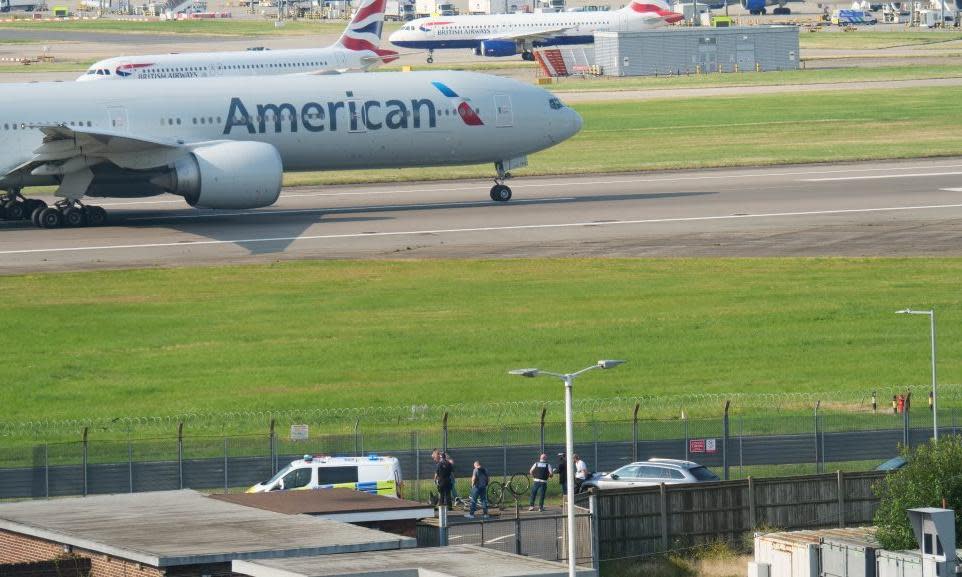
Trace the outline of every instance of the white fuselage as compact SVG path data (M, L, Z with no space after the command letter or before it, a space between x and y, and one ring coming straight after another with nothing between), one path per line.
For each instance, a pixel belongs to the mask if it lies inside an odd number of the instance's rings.
M415 72L401 73L278 76L255 81L239 78L119 83L57 83L3 84L0 88L0 187L52 183L50 177L32 177L15 184L6 174L34 158L34 152L43 142L43 133L33 124L60 124L78 131L120 133L136 138L187 146L198 142L249 141L268 143L279 151L284 171L427 166L494 162L520 157L559 143L580 130L581 118L545 90L505 78L465 72ZM464 119L476 112L474 125Z
M573 12L446 16L419 19L409 22L389 37L390 43L402 47L433 50L460 48L478 49L484 41L513 41L517 39L529 46L543 46L593 43L593 33L600 31L612 31L629 32L664 26L667 21L655 13L636 12L629 7L621 10L601 12ZM536 36L543 33L544 37L528 41L524 40L525 35Z
M78 80L83 81L101 80L152 79L180 79L243 76L259 76L353 69L367 69L376 62L362 59L366 53L350 50L335 46L314 49L230 51L117 57L100 61L91 66Z

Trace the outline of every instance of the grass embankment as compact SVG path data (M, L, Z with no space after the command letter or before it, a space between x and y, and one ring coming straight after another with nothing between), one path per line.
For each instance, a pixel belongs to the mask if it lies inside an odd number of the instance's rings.
M15 336L18 362L7 364L0 399L6 421L175 414L181 412L408 405L437 403L555 399L560 393L555 380L509 378L506 369L533 365L562 370L603 357L627 358L632 362L608 374L587 376L581 395L594 397L695 392L774 392L881 387L925 381L928 368L927 325L893 315L896 308L934 306L940 310L940 379L949 383L962 378L962 309L958 289L962 276L962 259L862 260L836 259L727 260L691 260L340 262L299 262L264 266L74 273L0 278L4 300L3 334ZM646 417L658 414L658 407L646 407Z
M568 78L550 86L551 91L562 93L566 91L584 91L639 90L749 86L800 85L810 84L833 83L876 82L941 78L962 78L962 63L961 65L860 67L763 72L719 73L715 74L614 79L590 79Z
M249 36L332 34L343 32L346 21L306 20L288 21L283 27L276 27L272 19L244 19L238 18L211 20L135 21L104 18L95 20L36 21L26 20L0 23L0 29L113 33L148 34L167 34ZM395 23L386 23L383 33L388 34L399 26Z
M578 135L556 147L532 156L529 167L517 173L521 175L545 175L734 166L742 166L962 155L962 115L958 115L954 105L962 87L918 87L902 89L772 94L768 95L652 100L642 103L630 101L576 104L575 108L584 116L584 128ZM350 171L286 174L285 185L305 185L478 177L490 177L493 169L487 165L450 168Z
M954 31L929 31L887 32L867 31L862 28L854 32L843 32L839 31L810 33L802 31L799 38L801 49L867 50L928 45L934 45L962 40L962 32Z

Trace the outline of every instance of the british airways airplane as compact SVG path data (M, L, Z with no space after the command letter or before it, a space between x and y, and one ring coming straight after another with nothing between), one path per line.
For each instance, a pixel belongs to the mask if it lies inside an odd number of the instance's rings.
M502 57L520 54L524 60L533 60L532 49L545 46L593 43L595 31L636 31L659 27L683 20L684 15L673 12L664 0L632 0L628 6L616 11L596 12L523 13L511 14L450 16L420 19L409 22L389 37L390 42L396 46L428 50L428 63L433 62L433 51L437 49L472 49L476 55Z
M558 144L581 130L581 117L546 90L510 79L470 72L429 71L404 73L267 76L254 83L244 78L113 82L0 84L0 191L5 191L0 215L7 219L28 219L42 228L103 225L108 215L102 208L83 203L86 197L144 197L168 193L182 196L190 206L213 209L248 209L269 206L279 198L283 172L413 167L494 163L497 175L489 196L496 201L508 201L513 194L505 182L510 170L527 164L527 155ZM55 206L21 196L22 187L57 185ZM190 94L189 98L173 98L174 94Z
M195 78L232 76L272 75L324 71L366 70L380 63L397 60L398 52L377 48L381 38L386 0L364 0L342 35L333 45L324 48L302 49L232 51L116 57L96 62L77 80L82 81L107 80Z

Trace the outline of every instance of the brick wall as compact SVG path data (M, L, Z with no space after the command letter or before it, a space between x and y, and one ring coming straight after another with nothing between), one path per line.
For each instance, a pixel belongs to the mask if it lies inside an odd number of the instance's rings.
M51 561L42 561L26 563L0 564L0 577L86 577L90 571L90 559L71 555Z
M0 564L26 563L52 560L66 555L62 544L6 531L0 531ZM71 552L77 556L90 559L89 577L165 577L164 571L157 568L95 552L74 548Z

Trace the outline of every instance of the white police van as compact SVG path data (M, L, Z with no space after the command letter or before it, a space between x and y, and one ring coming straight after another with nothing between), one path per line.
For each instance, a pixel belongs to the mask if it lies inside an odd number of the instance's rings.
M269 480L251 487L247 493L257 493L284 490L295 490L348 488L373 494L400 498L403 483L398 458L373 455L366 457L337 457L305 455L302 459L293 461L282 469Z

